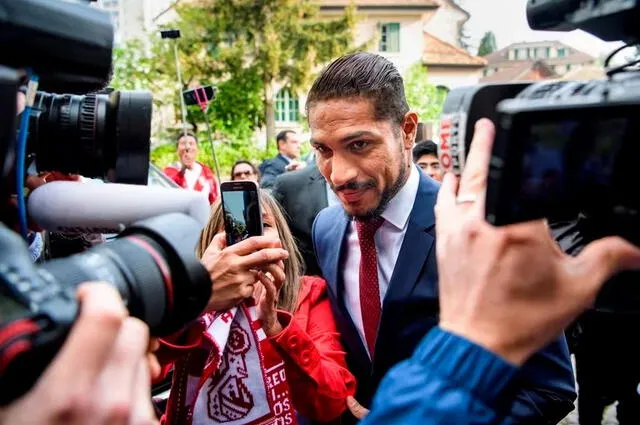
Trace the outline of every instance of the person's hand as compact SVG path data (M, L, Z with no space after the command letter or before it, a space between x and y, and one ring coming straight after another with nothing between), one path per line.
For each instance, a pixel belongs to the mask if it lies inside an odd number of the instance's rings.
M261 320L263 329L266 335L270 337L279 334L283 329L278 319L277 312L277 308L279 293L286 278L282 264L272 264L267 267L266 272L257 270L256 274L259 281L257 294L258 308L258 313Z
M445 176L436 205L436 232L441 316L440 327L485 347L516 365L522 364L526 359L555 338L582 312L592 305L599 290L605 281L621 269L640 268L640 250L618 237L610 237L589 244L579 256L571 257L563 253L552 239L543 220L495 228L485 221L485 196L490 157L495 131L490 120L481 120L477 124L464 172L460 180L450 173Z
M294 171L303 169L306 165L306 163L293 160L295 161L291 161L286 167L286 171Z
M370 411L364 407L353 397L349 396L347 399L347 406L354 417L359 420L364 419L368 415Z
M43 425L148 425L157 423L150 396L150 370L147 357L149 335L147 326L139 320L127 317L126 309L117 291L109 284L90 284L81 286L78 292L81 308L79 316L63 347L30 392L10 405L0 410L0 425L38 424Z
M212 284L212 295L207 307L206 311L218 311L225 310L237 305L245 299L253 294L255 285L258 280L256 270L267 270L268 266L285 260L289 255L287 251L281 248L281 244L279 240L264 236L252 237L231 246L227 247L225 233L219 233L214 238L200 260L209 272Z

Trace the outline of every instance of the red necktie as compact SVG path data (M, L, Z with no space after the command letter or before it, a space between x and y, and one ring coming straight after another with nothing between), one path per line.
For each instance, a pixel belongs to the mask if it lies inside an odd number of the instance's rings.
M356 227L359 240L361 255L359 274L359 283L360 303L364 332L371 359L373 359L378 328L381 312L380 292L378 278L377 255L374 236L376 232L385 220L380 217L376 217L367 221L356 221Z

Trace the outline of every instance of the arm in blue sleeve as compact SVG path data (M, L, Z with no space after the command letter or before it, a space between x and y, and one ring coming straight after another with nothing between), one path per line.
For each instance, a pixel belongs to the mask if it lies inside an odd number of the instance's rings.
M261 171L261 177L260 184L261 188L272 188L278 175L279 175L278 171L274 164L270 161L264 163L264 167Z
M514 395L509 385L517 372L517 368L489 351L462 338L435 327L423 340L411 358L396 365L384 378L376 394L370 414L362 421L361 425L387 425L391 424L416 425L442 425L493 424L500 423L506 408L507 412Z
M509 413L510 423L517 424L533 423L537 425L546 425L557 424L570 412L574 409L574 402L576 398L574 375L569 352L564 336L560 336L556 341L539 351L520 368L517 380L517 393Z

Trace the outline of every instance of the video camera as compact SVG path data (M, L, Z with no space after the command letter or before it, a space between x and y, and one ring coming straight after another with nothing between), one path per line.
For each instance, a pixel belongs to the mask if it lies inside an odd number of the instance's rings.
M7 224L15 213L12 201L17 201L24 236L26 229L24 184L28 169L34 165L38 172L55 171L99 178L111 182L145 185L148 179L152 98L150 93L104 90L112 71L113 26L107 13L89 5L59 0L0 0L0 213L0 219ZM28 391L61 347L77 315L76 285L87 281L107 281L118 289L132 315L146 322L156 337L173 333L197 317L205 307L211 295L211 282L207 271L194 255L202 223L183 214L166 214L140 221L127 228L113 241L67 258L50 261L38 267L34 265L24 240L7 226L0 224L0 405L6 405ZM17 96L24 84L28 84L25 111L17 117ZM44 90L69 94L36 93L37 84ZM67 205L82 212L80 205ZM191 202L191 197L183 197L185 202Z
M640 73L635 67L640 61L635 59L619 67L609 66L610 60L621 48L613 52L605 63L606 79L590 81L551 81L480 85L452 90L445 102L440 129L440 154L443 168L460 174L473 136L473 127L478 118L491 118L497 129L489 170L486 204L486 220L495 225L504 225L531 220L545 218L554 226L558 223L573 223L573 233L561 225L563 238L580 238L580 247L595 239L610 235L619 235L640 246L640 194L630 185L634 180L640 148ZM535 30L568 31L582 29L607 41L625 41L625 48L637 44L640 33L637 24L640 14L640 0L528 0L527 15L530 27ZM640 311L640 291L637 284L638 274L623 273L607 284L597 302L599 308L617 311ZM562 246L575 245L575 241L560 240Z

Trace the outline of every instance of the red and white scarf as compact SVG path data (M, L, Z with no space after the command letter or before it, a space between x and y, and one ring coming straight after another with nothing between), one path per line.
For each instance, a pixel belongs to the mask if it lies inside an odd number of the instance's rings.
M208 425L212 424L243 425L283 424L296 425L297 421L286 376L283 359L264 333L254 305L244 304L227 311L206 314L200 318L200 330L204 330L203 345L176 363L167 423L177 424Z

